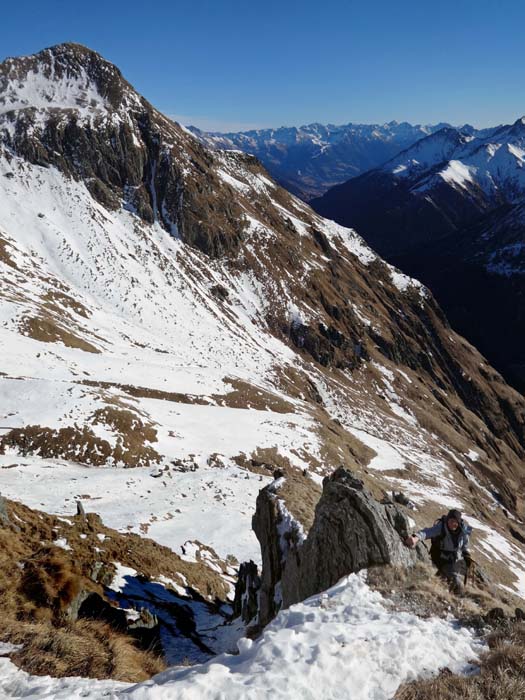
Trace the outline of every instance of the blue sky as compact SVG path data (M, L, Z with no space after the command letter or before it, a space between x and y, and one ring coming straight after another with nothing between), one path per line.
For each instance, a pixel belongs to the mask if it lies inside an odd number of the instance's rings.
M158 108L185 123L221 130L301 124L317 121L324 123L406 121L428 123L441 121L482 126L511 122L525 113L525 89L524 50L525 4L522 0L451 0L411 2L308 0L297 2L219 0L198 2L114 0L83 2L52 0L11 2L0 23L0 58L31 53L62 41L75 41L91 47L119 66L128 80Z

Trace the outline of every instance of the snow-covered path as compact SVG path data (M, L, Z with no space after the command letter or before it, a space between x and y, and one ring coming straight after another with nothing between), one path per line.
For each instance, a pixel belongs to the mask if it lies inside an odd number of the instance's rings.
M466 629L458 627L454 622L434 618L422 619L412 614L390 611L381 596L368 588L362 575L352 575L343 579L328 591L282 612L257 641L239 640L239 655L221 655L203 665L189 667L175 667L146 682L131 686L109 681L88 681L81 679L35 678L16 670L10 662L0 659L0 696L7 698L32 698L62 700L89 698L93 700L189 700L263 700L267 698L294 700L389 700L402 682L434 673L446 666L455 672L464 673L473 670L469 663L477 658L484 645Z

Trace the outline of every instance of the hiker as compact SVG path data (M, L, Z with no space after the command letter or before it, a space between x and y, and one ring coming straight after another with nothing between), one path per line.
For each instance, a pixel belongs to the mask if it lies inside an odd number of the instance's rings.
M405 539L405 543L409 548L414 548L418 542L428 539L433 540L430 552L432 560L438 570L439 575L448 581L451 590L456 593L463 592L463 570L469 568L472 562L469 550L469 535L472 529L463 522L461 511L452 509L432 526L421 530Z

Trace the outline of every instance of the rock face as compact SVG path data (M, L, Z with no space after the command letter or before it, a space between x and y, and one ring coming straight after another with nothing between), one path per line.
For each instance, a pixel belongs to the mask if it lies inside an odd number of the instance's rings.
M235 597L233 605L233 617L240 617L246 624L256 616L258 608L258 594L261 585L261 581L256 564L250 560L249 562L244 562L240 565L235 592Z
M0 141L12 152L23 157L31 163L45 167L54 166L76 180L83 180L93 196L105 207L112 210L125 206L149 224L157 221L168 231L210 255L217 256L238 246L243 231L241 211L222 180L210 171L213 160L203 147L176 124L164 118L143 97L139 96L115 66L90 49L76 44L67 43L50 48L32 56L7 60L0 65ZM63 94L75 95L71 103L64 102Z
M323 491L316 508L314 521L306 539L299 523L291 518L285 504L279 497L279 479L260 491L253 523L254 529L261 545L263 569L259 611L259 622L264 625L272 619L281 607L288 607L328 588L344 576L371 566L390 565L405 567L414 565L417 559L427 559L426 549L420 545L414 552L403 545L402 538L409 533L409 523L397 504L380 504L356 477L349 471L341 467L323 481Z

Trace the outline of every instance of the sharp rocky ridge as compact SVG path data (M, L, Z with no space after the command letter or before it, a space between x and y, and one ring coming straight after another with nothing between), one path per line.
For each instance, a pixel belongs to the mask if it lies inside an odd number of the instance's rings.
M0 450L3 495L60 515L68 512L73 498L85 499L111 527L143 534L213 568L221 560L260 558L249 521L259 487L270 482L275 465L317 482L342 463L379 490L404 489L424 518L449 506L463 507L479 530L478 556L510 590L524 593L525 557L519 546L524 510L525 402L467 341L453 331L427 288L386 263L354 231L322 218L304 203L276 184L255 157L234 151L209 150L190 133L161 114L130 86L115 67L85 47L66 43L30 57L9 60L0 65L0 247L3 422ZM514 554L513 568L501 567L501 547Z

